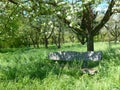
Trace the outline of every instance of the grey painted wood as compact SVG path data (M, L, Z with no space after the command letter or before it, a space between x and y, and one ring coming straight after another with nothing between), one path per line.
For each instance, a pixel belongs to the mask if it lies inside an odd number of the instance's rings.
M86 60L99 61L102 59L102 52L100 51L96 52L90 51L92 52L83 52L69 51L60 51L56 52L52 52L48 55L48 59L53 60L61 60L65 61L78 60Z

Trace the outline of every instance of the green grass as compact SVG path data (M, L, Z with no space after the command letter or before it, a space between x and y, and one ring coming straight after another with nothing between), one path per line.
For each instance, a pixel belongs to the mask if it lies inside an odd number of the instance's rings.
M99 72L94 75L82 74L81 69L82 62L76 62L78 61L70 62L54 62L47 59L47 56L49 52L58 51L72 51L78 51L82 52L86 51L86 46L82 46L78 44L73 44L71 43L63 45L61 49L59 49L55 48L57 47L51 46L47 49L43 48L43 47L39 49L29 48L16 48L10 49L12 48L5 49L1 49L0 52L0 90L120 90L120 43L116 45L112 43L109 47L108 43L99 42L95 43L95 50L98 51L103 51L103 60L95 67L98 71Z

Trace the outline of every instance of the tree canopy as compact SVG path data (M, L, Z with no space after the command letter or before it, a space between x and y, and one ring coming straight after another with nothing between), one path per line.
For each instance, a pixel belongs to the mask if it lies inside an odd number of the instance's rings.
M94 36L98 35L100 31L109 20L112 14L117 13L119 13L120 7L120 1L118 0L6 0L1 0L0 3L0 33L1 35L0 36L2 40L6 40L7 36L9 38L10 36L13 40L14 37L14 39L22 37L27 38L26 40L30 40L29 43L39 43L40 41L46 34L47 32L48 36L46 37L52 37L53 30L54 32L58 32L52 27L58 27L59 24L56 24L62 22L62 26L66 27L73 31L76 35L81 44L85 44L87 41L87 50L89 51L93 51L94 49ZM97 6L98 8L100 4L104 4L102 3L106 4L105 11L103 12L96 10ZM100 20L96 19L99 17L99 14L102 14L102 18ZM48 23L51 22L51 24ZM26 41L21 41L24 42Z

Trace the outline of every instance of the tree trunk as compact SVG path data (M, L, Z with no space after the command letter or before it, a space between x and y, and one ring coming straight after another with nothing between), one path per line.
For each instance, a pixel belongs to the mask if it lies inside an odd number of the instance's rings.
M89 34L88 33L87 40L87 51L94 51L94 36L93 36Z
M61 48L61 44L60 35L58 37L58 48Z
M62 31L62 42L64 45L65 41L64 36L64 31Z
M35 47L35 43L33 39L34 38L31 38L32 44L34 47L35 49L36 45Z
M60 28L58 36L58 48L61 48L61 28Z
M114 42L116 45L117 41L117 36L115 36Z
M48 48L48 40L46 36L46 34L44 38L45 48Z

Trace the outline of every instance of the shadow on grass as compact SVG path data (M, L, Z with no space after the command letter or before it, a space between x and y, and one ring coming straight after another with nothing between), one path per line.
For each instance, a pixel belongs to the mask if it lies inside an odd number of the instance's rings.
M0 53L8 53L8 52L12 53L18 51L18 52L22 52L27 51L33 49L29 47L24 47L26 48L2 48L0 49Z
M103 59L105 59L109 61L111 59L120 59L120 54L119 56L120 52L120 48L114 48L116 47L112 48L109 48L105 51L103 53Z
M83 62L81 61L71 61L67 62L63 61L55 62L57 61L52 61L45 59L41 58L42 56L41 57L31 56L32 57L27 56L28 58L29 59L24 59L24 56L19 57L21 58L15 58L12 60L14 64L11 65L13 66L6 66L0 67L0 75L4 75L2 77L0 76L0 79L3 80L18 80L27 76L31 77L30 78L30 79L39 78L41 80L42 80L47 77L52 73L53 75L57 75L58 77L65 74L65 75L69 75L75 77L75 78L79 77L83 74L81 70ZM103 52L103 59L106 62L102 63L102 67L106 67L107 69L107 65L106 63L107 61L109 65L111 61L112 63L113 61L116 65L120 65L120 61L119 63L120 57L120 48L116 47L115 47L111 49L110 48L107 50ZM30 48L22 49L8 49L1 51L0 49L0 52L5 53L10 52L14 52L19 51L17 52L22 52L27 51L32 49ZM88 62L87 68L91 68L95 67L99 65L99 62L93 63L95 62ZM49 49L51 50L56 49L57 49L57 47L51 46ZM68 47L69 49L69 46L63 46L66 48ZM9 60L7 61L11 61L10 57ZM42 50L41 52L43 52ZM42 53L41 55L43 55ZM44 55L43 57L45 57ZM33 53L33 50L32 51ZM105 72L106 74L106 71Z
M31 78L29 79L33 79L37 78L41 80L49 76L49 74L57 75L59 77L62 75L69 75L76 78L82 76L80 75L84 75L83 74L81 70L81 67L83 62L79 61L72 61L66 62L64 61L56 62L48 60L43 61L42 59L41 61L39 60L35 61L32 61L28 63L24 62L26 63L22 63L18 61L19 62L15 62L17 63L13 65L15 66L12 66L2 67L0 72L2 72L4 76L4 77L1 78L1 80L16 80L16 81L25 77L28 76ZM91 66L93 67L94 66L92 65L88 67L92 67Z

